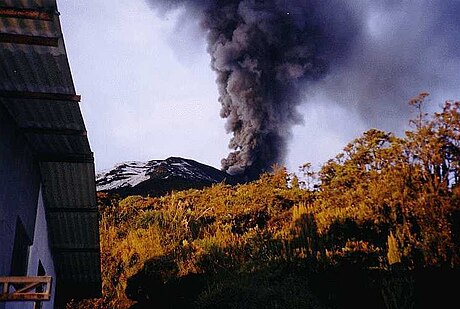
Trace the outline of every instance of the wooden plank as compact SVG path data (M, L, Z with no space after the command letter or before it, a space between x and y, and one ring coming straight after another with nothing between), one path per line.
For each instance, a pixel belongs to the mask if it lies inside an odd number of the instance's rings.
M10 277L0 277L0 284L3 284L3 291L0 295L0 301L45 301L50 299L50 293L51 289L52 277L50 276L41 276L21 277L17 277L14 276ZM45 285L46 285L46 292L35 292L36 288Z
M17 34L7 33L0 33L0 43L22 44L27 45L49 46L50 47L58 47L59 43L59 37L51 37L37 36Z
M81 102L81 96L76 94L54 93L37 92L21 91L0 91L0 97L4 98L19 99L32 99L47 100L66 101Z
M49 282L46 287L46 289L44 293L48 294L46 295L51 295L51 291L52 277L49 277Z
M52 21L55 14L51 11L44 10L30 9L21 8L7 7L0 7L0 17L16 18L27 19L33 19L37 20Z
M0 301L41 301L50 300L50 295L43 293L12 293L10 294L0 294Z
M52 281L51 276L9 276L7 277L0 277L0 283L24 283L37 282L41 282L48 283Z

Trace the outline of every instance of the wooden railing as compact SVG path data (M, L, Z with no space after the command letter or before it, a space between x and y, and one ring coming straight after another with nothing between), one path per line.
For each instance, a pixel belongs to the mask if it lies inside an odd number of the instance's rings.
M50 300L51 285L52 281L52 276L36 276L34 277L0 277L0 301L43 301Z

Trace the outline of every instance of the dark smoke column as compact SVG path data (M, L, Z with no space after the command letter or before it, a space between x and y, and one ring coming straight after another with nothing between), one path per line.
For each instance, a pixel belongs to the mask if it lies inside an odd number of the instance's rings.
M249 180L253 179L276 163L284 163L287 142L290 138L292 125L303 121L297 110L297 106L301 103L302 89L308 81L318 80L325 72L329 57L344 48L349 33L338 38L330 37L331 33L337 34L337 23L327 19L327 12L335 2L335 8L342 16L346 16L346 9L334 1L327 1L327 9L322 1L292 0L244 0L160 1L151 0L168 9L183 5L189 10L201 16L201 22L208 35L208 51L211 56L211 66L216 73L221 106L221 117L226 118L226 131L234 134L228 146L232 151L227 158L222 160L222 168L230 174L242 176Z
M312 35L316 34L315 29L304 29L305 24L297 23L295 18L300 12L292 11L285 5L279 5L274 1L235 1L224 5L215 5L205 13L205 27L210 30L208 37L209 41L208 51L212 57L212 68L217 72L220 96L219 100L222 106L221 117L227 118L226 129L233 134L229 147L232 151L227 158L222 160L222 168L231 174L245 175L250 179L256 177L276 163L283 163L291 125L302 121L295 107L300 103L299 82L305 79L318 77L324 70L324 64L318 59Z

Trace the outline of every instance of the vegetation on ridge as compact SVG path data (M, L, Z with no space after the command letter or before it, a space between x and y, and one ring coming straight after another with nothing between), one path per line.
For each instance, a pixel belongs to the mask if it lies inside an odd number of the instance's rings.
M153 304L170 308L301 308L348 307L350 300L345 294L359 285L359 297L373 299L387 308L413 308L414 278L410 276L388 276L380 274L397 268L409 271L432 268L457 269L459 265L460 219L460 102L446 102L441 111L430 116L423 112L423 101L427 94L422 94L410 101L419 115L411 121L413 129L400 138L376 129L369 130L346 146L343 151L325 164L317 174L311 172L309 164L303 166L304 177L290 176L282 166L250 183L234 186L220 184L201 190L181 191L157 198L133 196L121 200L99 193L101 219L100 223L104 297L99 299L68 303L68 308L127 308L136 302L139 309ZM330 282L340 282L344 277L347 283L338 288ZM369 280L361 286L361 280Z

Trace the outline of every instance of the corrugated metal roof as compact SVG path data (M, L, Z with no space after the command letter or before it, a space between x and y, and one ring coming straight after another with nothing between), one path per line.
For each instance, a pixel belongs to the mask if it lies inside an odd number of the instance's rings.
M90 251L99 250L99 234L93 229L74 229L74 227L80 225L93 226L98 224L98 212L64 212L60 211L58 212L53 212L49 213L47 218L50 225L49 229L51 238L52 246L57 250L71 250L75 249L82 250L88 249ZM58 261L60 264L62 261Z
M75 90L62 36L60 23L55 0L8 0L0 2L0 9L4 9L4 14L0 16L0 104L4 105L26 138L40 163L40 167L50 240L54 256L58 283L57 289L62 291L63 297L95 297L101 294L101 285L98 218L96 200L94 162L79 105L75 98L67 95L75 95ZM42 16L45 11L47 18L31 18L31 16ZM79 288L71 289L76 283Z
M88 272L82 272L78 271L79 269L92 268L99 267L100 264L97 258L99 256L97 253L85 252L61 252L56 254L59 260L63 260L61 264L57 265L57 271L65 274L62 278L63 280L78 283L90 282L94 282L97 278L94 273ZM79 285L74 288L79 289L83 288L83 285Z
M95 198L96 194L95 185L94 167L90 164L84 163L42 162L40 165L42 173L42 180L47 190L43 193L49 209L58 208L93 208L96 203Z
M62 251L54 254L55 258L61 262L56 265L56 272L64 274L62 277L58 278L58 284L62 292L75 298L85 298L94 297L94 294L90 291L100 289L100 283L98 283L100 279L100 274L98 275L92 272L81 272L80 269L91 269L100 268L99 252L68 252Z
M15 51L14 46L16 44L4 43L0 45L0 77L1 89L6 90L33 91L38 92L61 93L75 93L67 61L65 54L58 55L54 55L50 53L44 53L43 51L51 48L42 46L35 46L29 49L19 44ZM33 70L34 66L40 69Z
M23 128L34 128L62 129L85 130L83 119L80 111L79 104L75 102L63 101L51 101L32 99L4 99L0 98L0 99L13 117L18 125ZM37 109L36 105L40 105L40 109Z
M53 21L48 21L29 19L20 19L12 17L5 17L0 20L0 26L1 32L21 34L27 35L46 36L56 36L60 35Z
M0 44L0 77L1 89L6 90L15 90L60 93L75 93L74 87L63 41L59 19L54 1L39 1L11 0L0 6L1 7L6 7L40 9L46 9L56 12L52 21L42 20L35 20L19 18L5 17L0 17L0 34L14 34L53 38L58 37L58 47L52 47L35 45L3 43Z

